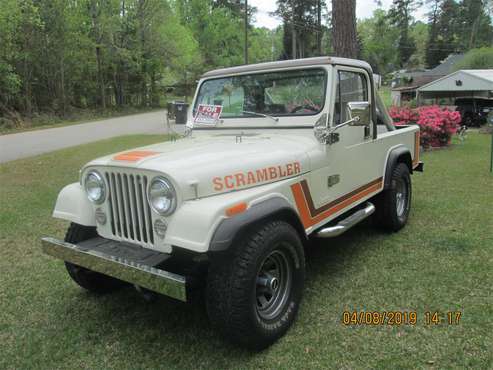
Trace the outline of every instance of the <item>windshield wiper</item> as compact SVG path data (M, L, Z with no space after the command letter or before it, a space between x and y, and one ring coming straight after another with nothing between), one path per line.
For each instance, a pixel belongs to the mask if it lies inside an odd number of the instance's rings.
M266 114L257 112L249 111L242 111L243 114L248 114L258 116L260 117L269 118L277 122L280 120L278 119L280 118L276 117Z

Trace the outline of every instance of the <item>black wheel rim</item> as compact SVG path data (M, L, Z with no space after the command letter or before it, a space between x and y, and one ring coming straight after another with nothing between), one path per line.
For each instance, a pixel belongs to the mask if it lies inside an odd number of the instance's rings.
M267 320L271 320L277 317L283 309L288 301L292 285L293 276L293 271L288 254L284 250L276 249L266 257L262 263L256 278L256 311L261 318Z

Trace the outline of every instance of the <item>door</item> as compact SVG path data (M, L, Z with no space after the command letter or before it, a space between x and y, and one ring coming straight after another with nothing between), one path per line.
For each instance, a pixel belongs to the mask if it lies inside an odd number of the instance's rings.
M374 126L372 120L377 118L370 115L368 125L362 126L351 126L347 125L334 131L339 134L337 142L326 146L326 165L321 179L324 183L316 200L317 205L324 210L324 215L331 218L354 206L380 190L382 185L379 160L376 143L373 139ZM362 69L346 67L334 67L333 76L331 118L330 126L332 128L349 120L347 108L349 102L368 102L373 105L371 90L372 86L370 77L366 71Z

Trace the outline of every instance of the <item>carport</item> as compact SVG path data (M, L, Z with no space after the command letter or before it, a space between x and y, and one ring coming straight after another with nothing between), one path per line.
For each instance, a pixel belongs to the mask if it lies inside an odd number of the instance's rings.
M493 98L493 68L486 70L460 70L443 77L439 79L422 86L417 89L417 99L418 105L431 101L436 104L443 104L442 101L448 101L452 104L456 98Z

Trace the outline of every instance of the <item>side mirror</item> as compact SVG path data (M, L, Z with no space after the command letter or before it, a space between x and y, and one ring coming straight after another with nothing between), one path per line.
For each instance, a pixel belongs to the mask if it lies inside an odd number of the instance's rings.
M349 102L347 105L347 115L349 119L348 124L350 126L368 126L370 123L370 102Z

